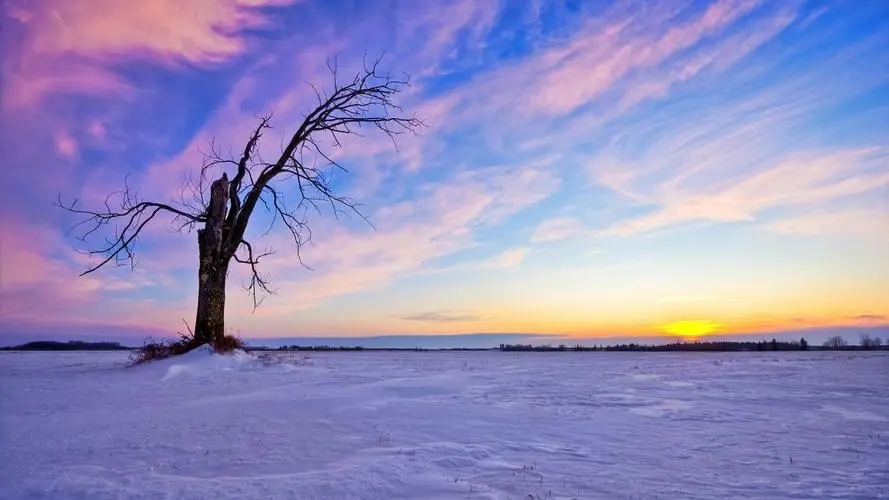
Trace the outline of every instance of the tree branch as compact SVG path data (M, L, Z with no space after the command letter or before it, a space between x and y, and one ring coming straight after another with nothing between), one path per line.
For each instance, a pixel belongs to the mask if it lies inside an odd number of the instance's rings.
M229 198L230 199L229 212L226 221L225 228L233 228L241 208L240 191L245 178L249 173L249 164L257 147L259 140L261 139L263 130L270 127L271 114L266 114L261 117L260 122L248 141L242 154L240 159L237 163L237 172L231 182ZM231 237L229 229L223 237L226 245ZM251 173L249 176L251 184L254 181Z
M335 215L350 212L359 215L363 220L368 221L352 200L333 196L328 179L315 170L307 168L301 158L307 152L313 152L327 161L329 165L345 170L324 151L317 142L320 135L328 135L333 138L335 147L341 147L340 137L357 133L352 127L372 126L388 135L394 141L396 136L405 132L415 133L425 124L416 117L399 116L401 109L394 101L394 96L410 84L408 77L400 80L380 73L378 69L381 59L377 59L370 67L366 67L345 85L338 85L337 69L335 63L329 65L334 78L334 89L327 98L315 87L319 103L303 120L275 163L265 164L247 195L235 221L229 241L241 241L256 204L270 185L272 181L283 174L293 174L301 181L300 188L301 198L297 207L307 203L317 209L317 205L311 201L323 200L329 203ZM312 188L317 194L317 199L306 195L306 187ZM298 247L301 243L299 238L295 236L294 241Z
M205 216L181 210L164 203L141 201L135 191L134 192L125 181L125 188L120 192L109 194L104 203L105 210L91 210L78 208L78 199L74 200L70 203L64 203L60 194L56 200L55 205L71 213L85 217L69 229L68 233L80 231L75 237L80 241L88 244L88 240L102 228L114 224L113 236L104 238L104 243L87 251L90 256L101 255L106 257L97 264L93 265L79 275L81 276L92 273L113 261L118 265L129 263L132 268L134 264L134 251L135 243L145 227L158 215L165 212L173 216L172 223L181 222L178 231L206 220ZM110 199L115 194L121 195L120 209L111 208Z
M255 254L252 245L244 239L240 243L247 251L247 256L243 258L235 254L232 258L239 263L249 265L251 270L251 276L249 284L245 286L245 290L251 293L253 301L253 307L254 311L262 302L265 297L259 297L260 291L270 294L275 294L275 292L269 288L269 281L259 273L257 266L262 258L274 254L274 250L268 249L260 254Z

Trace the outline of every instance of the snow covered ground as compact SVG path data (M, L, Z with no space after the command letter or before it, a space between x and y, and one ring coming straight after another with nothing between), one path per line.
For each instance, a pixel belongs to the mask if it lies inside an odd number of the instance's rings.
M889 498L889 353L638 353L362 352L282 355L286 363L263 362L249 355L221 358L201 353L129 369L122 368L127 353L0 353L0 498L215 498L383 499L758 498Z

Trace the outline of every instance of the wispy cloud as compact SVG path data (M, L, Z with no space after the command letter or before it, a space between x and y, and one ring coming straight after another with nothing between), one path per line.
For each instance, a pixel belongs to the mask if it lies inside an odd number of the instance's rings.
M539 224L535 230L531 238L531 243L539 243L562 240L578 236L588 232L583 223L577 219L568 217L560 217L546 220Z
M506 250L489 259L477 263L479 268L490 268L499 269L510 268L518 266L524 261L529 251L529 249L525 247L519 247Z
M605 106L606 114L613 116L650 96L663 96L669 87L706 71L723 71L775 36L794 19L794 13L790 7L779 13L768 13L730 36L723 36L725 31L760 7L761 2L727 0L713 3L700 13L693 13L679 22L675 7L642 9L640 4L619 4L588 20L563 44L558 44L476 78L473 82L454 90L461 98L462 119L475 120L481 115L511 114L520 119L516 124L526 124L525 120L562 117L589 106L595 106L598 113L604 109L599 100L617 104ZM699 43L705 46L692 51ZM508 93L503 89L516 89Z
M764 224L764 228L777 233L789 235L822 236L847 236L889 240L889 207L881 208L839 209L835 211L817 210L795 215L785 216L773 221Z
M781 207L830 202L844 197L857 195L889 186L889 173L879 168L887 163L886 151L865 149L820 154L810 153L788 158L766 169L742 176L738 179L724 178L715 183L687 188L678 186L658 189L653 194L662 207L652 213L623 223L611 229L610 233L622 235L657 229L686 222L703 221L753 221L765 210Z
M402 28L397 30L396 44L400 49L408 45L412 48L410 57L414 57L423 62L417 68L417 77L421 79L432 76L441 71L447 65L460 64L458 57L464 47L472 50L483 45L499 14L502 2L498 0L487 1L469 0L459 0L451 2L446 2L431 8L426 5L408 3L399 5L395 10Z
M463 172L446 182L425 184L417 188L422 195L413 200L401 202L382 209L373 216L377 231L335 229L317 234L314 246L303 251L303 257L315 270L308 272L301 269L284 253L279 260L269 260L269 270L284 275L274 283L283 298L271 297L267 305L285 312L294 308L309 307L329 298L362 290L384 286L396 278L418 273L435 260L450 255L474 245L478 232L495 225L550 196L559 186L559 180L540 166L530 164L524 167L507 168L495 167ZM467 265L479 268L509 267L520 264L528 251L523 248L508 249L487 261Z
M465 322L476 321L483 318L482 316L474 313L459 311L453 311L441 310L439 311L430 311L419 313L400 316L401 319L410 321L425 322L442 323Z
M889 320L889 316L881 314L861 314L854 316L850 319L867 322L885 322Z
M94 275L77 278L82 263L63 239L61 234L50 227L26 222L20 217L3 216L0 221L3 236L0 240L0 314L5 320L39 324L52 319L46 312L48 305L58 314L72 322L79 318L87 319L90 314L84 309L104 300L113 301L110 297L120 292L146 288L154 283L156 278L149 273L141 270L134 273L109 273L101 277Z
M530 248L526 247L516 247L504 250L489 257L478 260L465 260L458 264L450 265L443 267L428 267L422 270L422 274L427 275L431 275L465 271L501 270L512 269L521 266L530 252Z
M566 47L557 49L537 61L540 66L531 68L535 74L541 75L531 93L535 97L531 104L548 113L570 111L586 104L612 87L633 70L657 66L676 54L691 47L703 39L718 32L756 8L760 2L727 0L713 3L698 17L660 31L658 26L650 26L644 31L636 31L632 19L621 20L603 29L594 23L591 31L578 36ZM633 100L640 100L641 96L634 96Z
M836 225L839 218L857 218L868 213L880 220L881 207L872 205L873 195L887 188L886 166L889 162L885 145L873 135L859 137L853 145L825 147L826 138L859 120L870 120L866 112L850 112L844 123L822 123L817 117L838 103L857 99L888 81L882 77L867 78L861 54L872 42L869 38L846 52L821 61L821 65L810 72L782 79L764 79L761 69L748 70L733 78L739 90L712 101L704 96L698 105L673 99L644 113L632 112L606 128L607 136L590 160L588 170L592 183L622 196L638 210L598 234L625 236L693 222L754 222L774 231L814 231L816 226ZM836 83L829 75L844 68L863 72L855 83ZM868 229L860 222L843 231L864 234ZM697 120L684 119L688 113L697 113ZM758 91L751 91L751 84L758 85Z

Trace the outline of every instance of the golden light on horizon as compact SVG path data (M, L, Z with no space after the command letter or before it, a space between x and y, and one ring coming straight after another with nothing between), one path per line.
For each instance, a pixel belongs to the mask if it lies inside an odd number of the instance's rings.
M718 330L720 326L718 323L706 320L683 320L664 325L660 329L669 334L687 339L694 339L711 334Z

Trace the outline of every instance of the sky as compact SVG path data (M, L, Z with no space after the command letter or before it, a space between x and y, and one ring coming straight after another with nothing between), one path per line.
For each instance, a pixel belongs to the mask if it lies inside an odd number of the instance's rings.
M136 265L77 276L91 263L67 229L78 220L53 205L59 195L94 207L127 179L148 199L171 202L186 172L197 169L211 140L228 151L242 149L261 112L275 116L260 150L272 155L313 104L312 84L330 88L329 59L345 74L358 69L363 57L383 54L382 68L413 82L398 98L403 109L427 124L418 136L402 136L396 150L388 139L371 134L345 142L334 154L350 172L335 179L337 190L357 200L374 226L321 213L312 219L313 244L302 248L302 267L285 230L253 230L254 244L277 250L262 266L275 290L256 311L241 286L248 270L235 267L229 279L226 328L244 337L411 335L475 333L548 333L573 338L713 334L730 336L806 329L883 327L889 324L889 53L889 5L884 1L529 1L163 0L13 0L2 2L0 126L0 336L170 335L194 320L197 282L196 234L179 234L163 223L149 228L138 243ZM269 218L257 213L256 228Z

